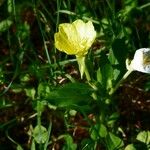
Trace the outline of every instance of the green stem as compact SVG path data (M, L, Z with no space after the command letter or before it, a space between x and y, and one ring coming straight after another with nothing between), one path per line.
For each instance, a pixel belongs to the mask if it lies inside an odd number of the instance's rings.
M86 63L85 66L85 71L84 69L86 77L86 78L88 82L91 81L91 78L88 70L86 66Z
M86 78L90 86L95 90L97 90L97 87L93 84L90 83L91 79L89 72L86 66L86 65L85 63L85 68L84 73L85 71ZM93 99L96 100L97 100L97 96L95 92L93 92L92 95Z
M139 7L142 9L143 9L150 6L150 2L141 6Z
M41 106L39 99L37 102L37 123L40 128L41 126L41 115L40 104Z
M117 90L122 82L123 81L130 75L133 70L131 69L127 71L122 78L116 85L113 89L112 87L112 90L108 93L111 95Z
M85 63L85 57L83 56L84 57L80 57L76 56L79 67L79 70L81 75L81 79L82 79L84 72L86 77L86 78L90 86L95 90L97 90L97 87L93 84L90 83L91 79L88 69ZM96 101L97 97L97 96L95 92L94 91L92 95L93 99L95 99Z
M39 130L39 138L41 135L41 113L42 115L41 108L41 103L38 99L37 104L37 123ZM41 150L42 148L42 143L39 144L39 149Z

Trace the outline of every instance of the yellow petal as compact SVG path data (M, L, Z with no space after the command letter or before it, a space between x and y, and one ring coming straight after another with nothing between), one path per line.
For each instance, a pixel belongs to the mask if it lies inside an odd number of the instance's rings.
M59 31L54 35L55 45L57 49L71 55L84 56L87 54L88 50L92 44L96 36L96 32L94 29L94 27L91 21L87 22L89 23L84 23L81 19L74 21L72 24L68 23L64 23L59 25Z
M70 43L72 42L68 39L70 38L69 35L65 34L67 33L66 29L68 28L68 32L69 32L70 26L67 25L69 24L66 24L59 26L59 31L57 34L56 32L54 36L55 40L55 44L56 48L60 50L61 51L63 51L68 54L74 54L75 52L73 44Z
M86 46L88 50L94 41L96 37L96 32L93 25L91 21L90 20L87 24L86 22L86 37L87 41L86 45L88 46Z
M72 24L76 33L76 35L78 38L78 42L81 42L81 39L82 41L85 36L85 32L86 30L85 23L81 20L77 20L72 23L74 24Z

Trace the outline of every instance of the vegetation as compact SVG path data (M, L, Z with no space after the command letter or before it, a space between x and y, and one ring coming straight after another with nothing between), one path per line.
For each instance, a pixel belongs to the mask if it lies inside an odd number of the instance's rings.
M150 47L150 1L130 0L115 1L107 0L48 0L25 0L27 1L4 0L0 1L0 94L0 150L62 150L146 150L150 150L150 99L150 78L149 74L145 74L137 71L130 73L126 66L126 60L132 60L135 52L137 49ZM91 21L96 31L96 37L88 52L84 57L84 63L79 61L74 55L68 55L58 50L55 46L54 34L58 32L58 28L61 23L71 23L79 19L85 22ZM85 65L86 69L81 67Z

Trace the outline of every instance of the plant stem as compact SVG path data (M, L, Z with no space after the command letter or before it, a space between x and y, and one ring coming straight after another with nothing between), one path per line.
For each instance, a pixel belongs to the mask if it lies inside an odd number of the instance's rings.
M97 87L93 84L90 83L91 79L89 72L86 66L86 63L85 65L85 70L84 70L86 78L90 86L95 90L97 90ZM96 100L97 100L97 96L95 92L93 92L92 95L93 99Z
M111 95L115 92L123 81L130 75L133 70L131 69L127 71L122 78L116 85L113 89L112 87L112 90L108 93Z
M42 115L41 108L41 103L38 99L37 104L37 123L39 130L39 138L41 135L41 113ZM39 144L39 149L41 150L42 148L42 143Z
M150 2L141 6L139 7L142 9L143 9L150 6Z
M86 78L89 83L91 80L91 78L88 70L86 66L86 63L85 65L85 71L84 69L86 77Z

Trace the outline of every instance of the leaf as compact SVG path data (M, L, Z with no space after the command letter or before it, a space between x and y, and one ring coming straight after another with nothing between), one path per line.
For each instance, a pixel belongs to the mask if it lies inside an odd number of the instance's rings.
M42 143L45 143L48 137L48 133L46 128L43 126L38 126L38 125L34 128L33 133L34 140L39 144Z
M143 131L138 134L136 139L146 144L150 144L150 131Z
M107 128L102 124L97 124L91 128L91 137L93 140L97 140L99 137L99 135L102 139L103 138L107 136Z
M117 59L118 63L121 67L125 66L125 62L127 55L128 51L127 47L125 43L125 39L123 38L121 39L115 39L112 44L112 49L114 57ZM120 68L121 70L124 68Z
M96 126L92 126L91 130L91 134L90 135L91 137L95 142L99 137L98 129L99 131L98 127L99 129L98 124L94 125Z
M28 88L30 89L25 89L26 95L32 99L33 101L35 98L35 96L36 92L34 88Z
M99 78L98 76L99 80L102 80L101 83L103 86L104 87L107 89L110 89L112 86L113 70L113 69L111 65L107 63L108 64L102 65L104 66L98 69L100 69L98 75L99 73Z
M113 124L117 121L119 117L119 113L117 112L115 112L110 115L112 116L109 116L107 123L109 126L113 126Z
M16 33L18 37L22 40L28 39L28 38L30 34L30 27L26 22L22 24L18 24L17 27L17 32Z
M23 148L19 145L17 145L17 150L23 150Z
M108 150L116 150L123 147L124 145L123 141L118 137L112 133L110 131L107 135L106 139L106 143L108 148Z
M83 150L94 150L95 142L93 140L89 139L83 139L81 143L80 149Z
M0 32L3 32L9 29L13 22L9 19L7 19L0 22Z
M60 107L67 107L71 105L85 106L86 105L90 102L92 101L92 99L91 95L93 91L93 90L88 84L78 83L70 83L68 84L67 84L62 87L50 92L50 93L47 98L47 100L50 104Z
M13 1L12 0L8 0L7 3L8 14L9 12L10 14L13 13Z
M31 146L31 150L36 150L35 141L33 138Z
M101 85L103 81L102 80L102 74L100 68L98 68L97 73L97 81L101 83Z
M101 137L106 137L107 133L107 128L102 124L100 124L99 131L100 138Z
M99 64L100 66L97 71L97 79L102 85L105 89L110 89L112 87L113 77L113 68L108 59L108 58L105 53L101 53L100 61Z
M66 142L63 147L63 150L76 150L77 148L77 144L74 143L72 137L69 135L64 135L64 138Z
M133 144L130 144L126 146L125 150L136 150L136 149Z
M114 69L113 76L114 74L114 78L112 78L116 81L120 80L126 71L126 64L125 64L128 52L128 50L127 46L125 42L126 39L124 38L118 38L114 40L112 44L112 48L109 53L109 60L113 66Z
M46 83L39 83L38 88L38 92L37 92L39 97L41 97L45 98L47 95L48 97L48 95L50 92L50 86Z

